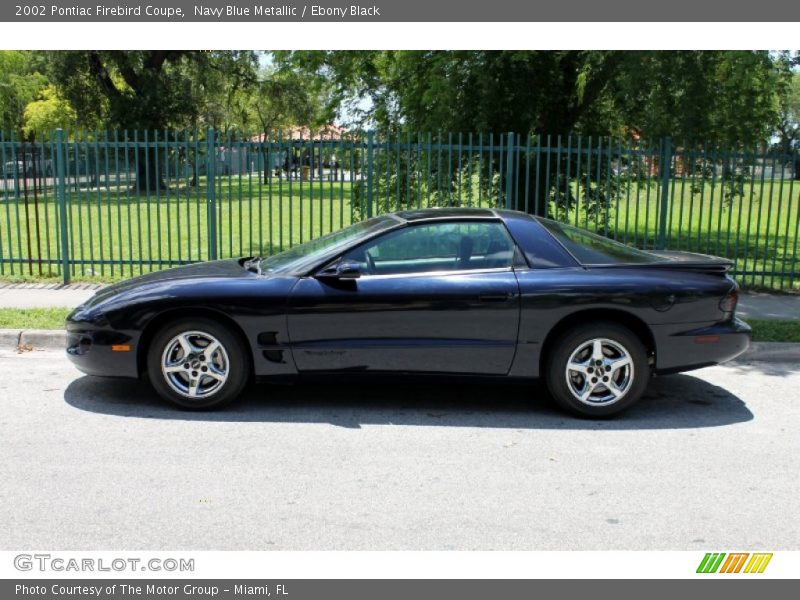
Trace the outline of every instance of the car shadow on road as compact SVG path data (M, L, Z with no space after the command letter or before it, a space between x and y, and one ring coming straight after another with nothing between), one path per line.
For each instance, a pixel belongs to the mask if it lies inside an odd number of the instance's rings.
M778 377L784 377L800 373L800 365L794 362L753 361L736 360L728 363L724 366L734 369L739 374L754 374L763 376Z
M65 390L65 401L77 409L120 417L215 422L318 423L350 428L378 424L421 426L507 428L521 429L612 430L664 429L717 427L752 420L754 416L741 399L724 389L692 375L676 375L654 379L638 404L615 419L595 421L575 418L557 410L543 386L538 383L518 384L482 382L435 383L398 380L383 383L341 382L324 384L303 382L288 386L258 384L250 386L239 401L222 410L210 412L194 412L175 409L158 398L147 384L135 381L82 377L73 381Z

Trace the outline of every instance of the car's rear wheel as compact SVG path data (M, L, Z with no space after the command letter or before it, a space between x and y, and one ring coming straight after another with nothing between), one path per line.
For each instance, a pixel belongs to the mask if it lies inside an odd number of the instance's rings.
M185 409L204 410L218 408L229 403L239 395L247 383L249 371L249 360L244 345L235 334L218 322L203 318L189 318L171 323L155 335L148 350L147 367L150 382L161 397Z
M640 339L626 327L612 322L598 322L591 324L582 324L568 330L555 341L548 357L545 372L548 388L559 406L579 416L598 418L608 417L627 409L637 401L647 386L650 374L646 348Z

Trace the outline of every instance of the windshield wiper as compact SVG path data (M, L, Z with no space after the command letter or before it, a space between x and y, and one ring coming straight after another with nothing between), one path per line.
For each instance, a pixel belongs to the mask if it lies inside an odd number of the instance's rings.
M244 262L243 265L244 268L249 271L254 272L260 275L262 272L261 267L261 263L262 257L257 256L249 259Z

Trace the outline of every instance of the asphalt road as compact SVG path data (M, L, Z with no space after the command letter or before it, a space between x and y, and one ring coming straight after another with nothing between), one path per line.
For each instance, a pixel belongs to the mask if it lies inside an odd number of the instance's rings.
M788 550L800 548L797 504L800 493L800 365L754 363L719 367L654 380L641 404L614 421L580 421L558 413L537 387L466 384L366 386L350 384L253 387L244 400L223 413L195 414L176 411L162 404L144 384L83 377L57 352L5 353L0 357L0 549L116 550L285 549L536 549Z

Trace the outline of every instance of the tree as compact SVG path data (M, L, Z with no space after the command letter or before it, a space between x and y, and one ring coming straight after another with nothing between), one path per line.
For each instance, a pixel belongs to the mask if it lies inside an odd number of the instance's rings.
M778 140L777 149L783 156L792 155L793 159L792 166L795 179L800 180L800 157L793 154L796 152L800 153L800 72L792 71L785 80L786 92L781 98L779 107L780 119L777 129Z
M210 52L177 50L153 50L149 51L57 51L48 53L49 73L59 92L74 108L81 124L103 121L113 127L150 132L154 136L168 127L178 129L197 125L204 98L209 96L209 90L225 88L236 90L252 79L256 64L255 52ZM152 148L138 160L137 189L163 187L163 182L156 176L158 153Z
M47 84L47 79L37 68L32 53L20 51L0 51L0 130L8 134L18 134L22 131L25 107L36 98L39 93Z
M794 72L791 76L786 95L781 98L780 105L780 119L778 127L778 133L780 137L780 143L782 151L787 154L800 146L800 73Z
M250 100L250 106L254 119L261 131L266 134L291 126L304 125L312 128L328 122L334 117L325 106L325 81L320 78L309 78L303 74L292 71L278 71L273 68L262 70Z
M61 97L53 85L49 85L41 90L37 98L26 105L24 111L24 120L23 131L30 138L38 133L50 132L58 128L70 130L76 128L78 123L77 115L71 104Z
M199 106L198 113L199 120L222 131L255 132L272 133L280 129L298 125L313 126L322 124L332 117L330 111L325 110L325 80L290 71L278 71L273 67L267 66L261 68L246 80L246 84L236 87L230 86L225 77L212 84L207 82L203 94L198 97Z
M368 117L379 127L405 127L413 130L482 131L552 134L612 135L634 130L648 137L670 136L687 141L749 144L764 141L777 121L776 100L781 67L769 52L739 51L658 51L636 52L610 51L372 51L346 52L301 51L275 53L278 64L330 77L334 87L333 101L339 106L354 98L368 96L371 101Z
M226 86L234 90L251 76L255 67L255 55L251 52L153 51L55 51L49 53L49 72L61 95L71 102L82 122L98 116L103 117L110 125L122 128L153 131L168 127L179 128L188 126L195 122L202 104L199 99L207 95L209 88Z
M333 116L325 107L326 82L320 77L309 77L292 70L279 71L272 67L262 69L249 100L249 109L263 140L273 138L285 129L295 126L306 126L313 129L329 122ZM265 161L263 175L266 182L269 170L272 166Z
M677 52L567 51L373 51L345 52L301 51L276 53L278 64L330 77L339 107L365 96L371 100L365 116L379 130L503 132L599 136L632 134L652 140L671 135L678 143L693 144L710 143L750 147L764 143L778 122L777 99L781 68L770 52L681 51ZM579 183L588 178L586 207L601 206L607 201L599 187L590 185L593 174L570 170ZM575 200L551 195L552 190L529 188L528 193L568 203ZM573 189L562 182L550 181L552 189Z
M750 148L764 143L771 134L777 121L777 101L780 94L780 80L785 66L768 52L740 51L684 51L674 52L652 51L635 53L633 63L612 82L611 92L625 125L652 140L669 135L678 142L693 145L709 143Z

